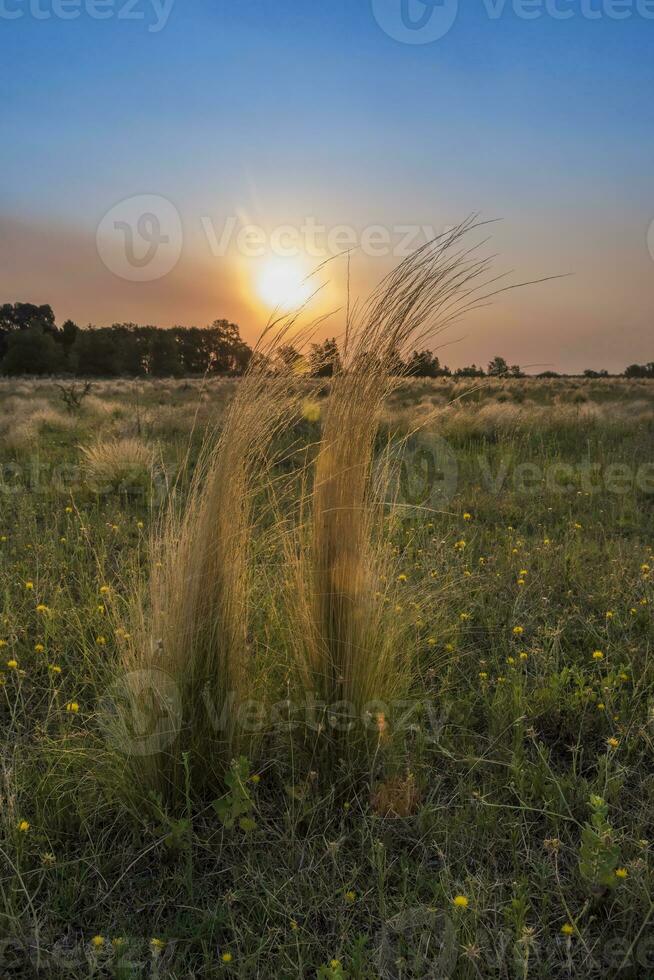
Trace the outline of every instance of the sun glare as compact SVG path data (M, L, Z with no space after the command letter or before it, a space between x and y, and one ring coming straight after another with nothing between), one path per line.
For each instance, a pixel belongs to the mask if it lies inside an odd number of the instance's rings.
M312 284L305 279L307 274L301 262L293 259L275 258L266 261L257 272L256 279L256 291L261 300L272 307L287 310L300 306L309 299L313 290Z

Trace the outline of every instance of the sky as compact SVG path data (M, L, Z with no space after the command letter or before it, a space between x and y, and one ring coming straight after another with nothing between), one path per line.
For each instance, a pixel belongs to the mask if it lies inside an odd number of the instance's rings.
M0 183L0 302L51 303L60 323L69 317L81 325L120 322L203 325L223 316L237 322L252 343L274 308L289 308L320 287L311 303L318 313L334 311L323 333L341 332L348 273L351 294L363 298L408 250L476 212L499 221L488 228L497 269L519 282L561 275L557 279L506 294L439 337L439 357L453 368L499 355L530 370L623 369L627 363L654 360L654 0L270 0L0 0L2 179Z

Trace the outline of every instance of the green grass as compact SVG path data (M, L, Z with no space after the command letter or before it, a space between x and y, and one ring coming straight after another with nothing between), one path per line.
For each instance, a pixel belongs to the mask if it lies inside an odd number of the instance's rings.
M652 623L654 555L654 445L654 387L641 382L496 382L455 403L422 437L421 446L440 433L445 437L457 469L453 495L435 499L437 513L408 512L394 527L400 615L407 621L423 666L424 691L411 707L410 730L389 753L382 790L411 798L407 816L383 816L378 782L349 784L346 772L321 771L297 756L283 729L263 738L258 757L236 769L221 804L192 797L174 813L125 784L120 753L106 739L102 719L117 681L121 642L115 615L127 598L129 566L148 567L148 538L163 492L141 484L97 495L78 471L81 445L140 434L170 476L199 451L204 426L216 420L234 384L139 384L138 416L132 384L96 385L92 402L68 421L49 382L0 385L4 416L29 428L30 439L6 439L0 503L0 635L3 679L0 790L0 976L70 977L527 977L648 976L652 970L654 800ZM391 429L461 394L462 387L447 381L406 384L392 399L384 424ZM273 649L276 641L263 577L254 643ZM413 609L414 592L429 589L426 608Z

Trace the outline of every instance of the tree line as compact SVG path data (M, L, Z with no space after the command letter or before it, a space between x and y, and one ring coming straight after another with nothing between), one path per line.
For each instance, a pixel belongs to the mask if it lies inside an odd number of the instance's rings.
M51 375L64 374L83 377L178 377L210 374L236 376L243 373L253 354L252 348L241 338L239 326L225 319L217 319L205 328L179 326L163 328L118 322L110 327L78 327L71 319L58 326L51 306L18 302L0 305L0 372L6 375ZM497 356L484 368L475 364L452 371L430 350L415 350L405 361L398 356L395 369L398 375L428 378L525 377L520 368ZM339 368L340 354L336 340L332 338L311 346L308 352L300 352L291 345L284 345L276 352L271 371L282 364L297 364L299 370L312 377L329 377ZM643 365L632 364L623 372L626 378L654 378L654 361ZM587 370L586 377L607 377L609 372ZM558 377L557 372L545 371L537 377Z

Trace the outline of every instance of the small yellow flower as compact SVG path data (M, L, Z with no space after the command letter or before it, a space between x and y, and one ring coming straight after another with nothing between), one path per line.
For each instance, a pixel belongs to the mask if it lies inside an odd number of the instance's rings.
M466 896L459 894L454 897L453 901L453 905L458 908L467 908L469 904L469 900Z
M144 525L145 524L141 521L137 521L136 524L137 528L139 529L143 529Z
M464 539L457 541L454 546L455 550L462 551L466 548L466 543Z
M298 923L295 919L291 919L290 922L290 927L292 931L298 931L299 927Z
M32 581L29 581L25 582L25 589L29 591L31 591L34 589L34 585Z
M356 892L352 890L345 893L345 901L349 904L353 904L356 899Z
M459 619L463 622L470 620L471 616L470 613L465 612L461 612L459 615Z
M153 952L158 952L165 948L165 941L159 938L154 937L150 941L150 946Z
M56 665L49 665L49 668L48 668L50 672L57 675L61 674L62 670L60 666Z
M488 673L484 671L483 671L479 673L479 679L483 681L488 679Z
M605 617L608 621L614 618L614 612L610 610L606 612Z
M231 963L233 958L231 953L230 952L226 952L222 954L221 958L223 962L227 964Z
M67 506L65 509L65 513L69 514L73 513L73 509L71 506Z
M332 959L330 962L330 966L332 970L337 970L341 965L339 960L337 959Z
M29 822L25 820L21 820L18 824L18 830L22 833L26 833L30 828Z
M628 870L623 867L616 869L615 874L617 878L622 879L626 879L628 876Z
M46 614L49 612L49 608L46 604L41 603L36 606L36 612L40 614Z
M70 713L74 713L75 714L79 712L79 704L75 701L71 701L66 704L66 711Z
M468 521L472 520L472 516L470 513L466 512L463 515L463 519L464 521Z
M251 782L255 785L259 783L261 778L259 774L253 774L251 777Z
M524 627L520 626L514 626L512 631L514 636L521 636L524 632Z
M592 655L593 659L597 661L600 661L604 659L604 654L603 652L599 650L595 650Z
M436 638L432 636L430 636L427 640L427 645L431 647L432 647L436 646L437 642Z
M103 636L100 636L96 637L96 645L101 646L105 646L106 644L106 638Z
M606 710L605 709L605 704L602 702L598 702L597 705L597 710L602 711Z
M91 944L94 948L99 949L103 947L105 942L104 937L100 935L95 935L91 940Z
M611 748L616 748L618 747L620 743L619 739L618 739L614 737L611 737L607 739L607 745Z
M0 639L0 649L5 648L8 644L6 640L2 639Z
M10 659L7 663L7 667L11 669L16 669L18 666L18 661L14 659Z
M45 646L41 643L36 643L34 646L34 651L38 653L43 653L45 649Z
M574 934L575 930L574 926L567 922L560 928L562 933L567 936L571 936Z
M398 582L402 582L403 583L407 582L408 579L406 574L400 574L398 577Z
M102 585L99 590L99 591L101 595L105 595L109 593L110 592L110 588L106 585Z
M522 652L519 654L521 662L522 661L527 661L529 657L528 653L526 652Z

